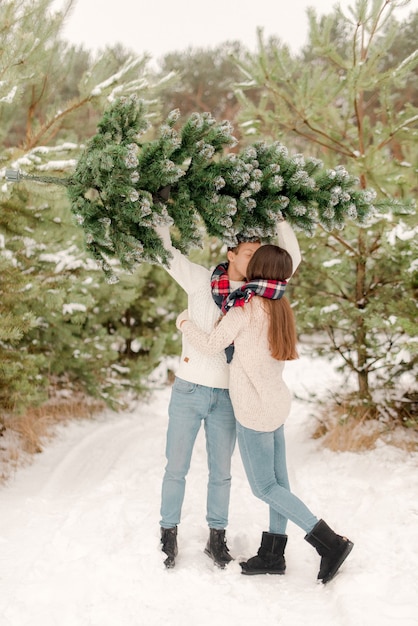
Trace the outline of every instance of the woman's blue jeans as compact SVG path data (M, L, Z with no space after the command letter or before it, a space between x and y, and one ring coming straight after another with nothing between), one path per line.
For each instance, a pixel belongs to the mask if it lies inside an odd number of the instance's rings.
M186 476L189 471L194 444L202 423L204 423L209 476L207 491L207 522L210 528L223 529L227 527L231 484L231 459L236 440L236 423L228 390L199 385L176 378L173 387L169 407L169 418L166 443L166 454L167 462L162 486L161 515L160 525L164 528L171 528L180 523L182 506L185 492Z
M254 495L268 504L270 508L270 533L285 534L287 521L289 519L303 529L306 533L310 532L318 520L302 501L290 491L287 471L284 432L283 426L272 432L260 432L246 428L237 422L237 435L240 452L246 474L252 491Z

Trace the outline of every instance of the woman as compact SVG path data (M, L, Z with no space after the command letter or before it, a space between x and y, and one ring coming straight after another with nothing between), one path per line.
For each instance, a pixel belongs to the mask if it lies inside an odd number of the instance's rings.
M318 577L324 584L332 579L352 549L353 543L346 538L336 534L324 521L317 518L300 499L290 492L287 480L284 433L283 425L290 411L290 394L282 378L285 361L297 358L294 314L287 299L283 296L288 279L292 273L292 259L284 249L274 245L263 245L255 252L249 263L247 271L247 283L226 298L222 309L224 314L210 336L198 328L188 319L187 310L177 317L177 326L197 349L213 355L234 343L234 354L230 367L230 394L237 423L237 436L243 464L253 493L269 505L281 520L290 519L306 532L305 538L322 557ZM269 532L263 532L260 547L256 556L241 564L243 574L285 573L284 551L288 536L271 528Z

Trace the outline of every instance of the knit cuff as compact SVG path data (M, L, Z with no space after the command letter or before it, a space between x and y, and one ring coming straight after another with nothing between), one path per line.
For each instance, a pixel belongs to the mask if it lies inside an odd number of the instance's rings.
M185 310L179 314L176 320L176 326L180 331L182 322L190 320L189 319L188 312L189 311Z

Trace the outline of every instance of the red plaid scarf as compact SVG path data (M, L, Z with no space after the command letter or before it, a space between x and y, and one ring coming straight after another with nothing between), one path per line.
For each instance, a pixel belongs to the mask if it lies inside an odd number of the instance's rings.
M213 272L211 279L212 296L218 307L222 310L222 306L227 297L230 293L230 286L229 277L227 273L228 266L228 262L226 262L218 265ZM232 361L234 350L234 345L232 344L225 349L225 352L227 363Z
M227 262L223 263L220 263L215 269L212 274L211 281L212 296L215 302L221 310L223 303L230 293L230 286L229 277L227 272L229 263Z
M249 282L232 292L230 290L230 286L229 277L227 273L228 267L228 263L221 263L215 269L212 274L211 280L212 296L215 302L220 309L223 316L232 306L242 306L250 300L255 295L273 299L278 299L283 296L287 282L285 281L266 280L260 279ZM228 364L232 361L234 350L234 345L232 344L225 349L226 358Z
M287 283L287 281L283 281L262 279L256 279L246 283L231 293L230 288L229 278L227 273L228 263L222 263L217 266L213 272L211 281L212 295L215 302L224 314L231 308L235 306L242 306L248 302L256 295L273 300L280 299L284 294Z

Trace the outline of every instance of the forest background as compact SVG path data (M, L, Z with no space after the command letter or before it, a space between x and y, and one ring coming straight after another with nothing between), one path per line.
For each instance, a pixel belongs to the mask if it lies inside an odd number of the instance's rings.
M347 382L333 397L314 399L318 406L316 434L334 448L371 446L376 439L402 432L401 439L415 445L418 423L416 307L417 281L416 229L418 85L418 11L398 22L397 9L409 2L356 0L345 14L337 8L322 18L310 9L308 43L296 54L275 37L266 39L260 30L257 51L251 53L237 40L209 49L189 49L164 55L157 67L148 56L138 56L120 44L95 53L65 41L61 35L65 13L51 13L52 0L1 0L0 10L0 434L13 433L28 453L41 450L46 428L56 420L91 415L105 404L117 409L147 390L147 376L167 357L179 355L180 341L173 321L186 304L185 294L159 265L141 264L133 273L122 272L118 284L111 284L86 252L83 232L75 222L64 190L57 186L23 182L16 184L5 181L6 167L59 176L73 170L87 140L93 135L105 109L116 97L135 93L147 104L150 140L171 110L180 109L180 122L194 112L209 112L218 120L229 120L241 147L257 139L282 142L293 155L300 153L321 159L328 168L342 165L359 179L359 188L374 188L378 198L387 199L387 208L376 212L363 227L351 222L342 230L328 232L319 227L312 237L302 231L297 233L304 259L292 283L289 295L296 315L300 341L310 344L311 352L338 358ZM222 242L207 237L204 249L193 250L190 258L209 267L225 253Z

